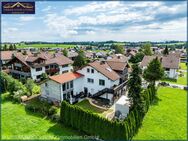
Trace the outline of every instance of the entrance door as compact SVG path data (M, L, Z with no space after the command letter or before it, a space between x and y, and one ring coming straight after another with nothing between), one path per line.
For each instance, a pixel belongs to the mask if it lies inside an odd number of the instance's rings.
M88 88L84 87L84 93L87 94L88 92Z

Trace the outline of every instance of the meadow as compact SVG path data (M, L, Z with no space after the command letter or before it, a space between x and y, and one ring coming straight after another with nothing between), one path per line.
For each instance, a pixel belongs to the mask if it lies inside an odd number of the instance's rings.
M151 106L143 121L142 127L139 129L138 134L132 139L135 140L186 140L187 136L187 108L186 110L187 104L187 100L186 102L187 96L187 92L184 90L166 87L162 87L158 89L158 94L159 102Z

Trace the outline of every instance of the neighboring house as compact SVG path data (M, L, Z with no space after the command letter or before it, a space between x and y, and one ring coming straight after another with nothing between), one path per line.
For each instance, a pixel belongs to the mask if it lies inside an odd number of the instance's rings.
M63 74L52 76L50 76L48 80L44 83L41 85L41 89L42 97L50 100L56 102L60 102L64 100L66 100L70 102L71 104L75 102L76 102L76 97L79 96L82 91L83 76L82 74L75 72L68 72Z
M59 73L59 74L72 71L72 65L73 61L66 57L62 55L58 54L52 54L44 52L40 52L42 53L35 53L30 55L19 53L15 53L12 58L8 63L8 65L11 65L10 73L15 77L18 78L31 78L38 81L41 79L41 75L44 73L46 73L49 75L53 75L57 73Z
M98 52L95 54L96 57L101 58L105 58L107 53L102 51Z
M181 53L180 58L181 56L180 61L183 62L187 62L187 53L185 52L186 53Z
M68 52L68 58L74 61L75 59L78 55L79 54L75 51L71 51L73 50L69 51Z
M94 59L95 57L95 53L91 51L89 51L85 52L85 54L86 58L90 59Z
M52 98L55 94L59 99L58 100L59 102L66 99L67 100L71 103L78 101L78 100L82 95L90 97L98 97L106 99L113 103L115 98L120 96L125 93L125 88L126 82L122 83L120 83L120 76L113 70L111 68L105 61L99 62L100 61L95 61L83 67L76 72L62 74L60 75L50 77L50 79L46 82L47 84L42 84L41 88L43 97L48 97L45 95L49 95L48 99L52 100L51 96ZM63 94L61 89L65 89L64 88L67 82L69 82L73 84L71 88L72 88L73 92L72 93L71 89L68 95L66 91L66 96L62 96ZM51 90L49 89L54 88L58 89L58 91L56 90ZM48 88L43 86L48 85ZM66 87L70 88L70 85ZM70 94L71 92L71 96L69 96Z
M132 56L133 58L136 54L136 52L132 50L131 51L126 54L126 55L128 58L129 60Z
M12 56L15 51L0 51L0 64L1 64L3 69L8 68L4 65L12 59Z
M144 56L144 57L141 63L141 67L144 69L148 67L147 66L151 60L152 61L154 58L158 57L161 62L162 66L164 69L167 76L168 77L173 79L177 79L178 77L178 71L179 67L180 59L177 55L176 57L176 54L170 54L166 56Z
M128 58L125 56L121 54L115 54L113 55L108 57L106 61L107 63L111 68L113 70L120 76L120 83L121 83L127 80L128 78L128 69L129 67L128 62Z

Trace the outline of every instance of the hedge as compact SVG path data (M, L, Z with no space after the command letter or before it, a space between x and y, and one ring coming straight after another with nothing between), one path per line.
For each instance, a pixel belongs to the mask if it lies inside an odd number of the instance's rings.
M138 110L136 109L131 110L127 117L126 117L124 121L119 121L117 120L111 121L96 114L89 111L85 110L78 106L74 105L72 105L64 101L63 101L61 105L60 120L64 125L68 126L80 131L84 132L89 135L94 135L98 136L102 139L107 140L131 140L133 136L137 133L140 126L141 126L144 115L139 114ZM149 88L143 93L144 97L144 101L146 106L147 111L149 108L149 106L153 99L154 93L155 92L153 88Z
M123 122L113 121L109 121L108 119L101 117L100 116L89 111L86 111L81 108L81 107L73 105L71 105L68 103L64 101L63 101L61 105L61 109L60 118L61 122L65 125L86 133L89 135L96 135L104 139L123 139L127 140L128 138L127 134L124 134L127 132L125 127L125 123Z

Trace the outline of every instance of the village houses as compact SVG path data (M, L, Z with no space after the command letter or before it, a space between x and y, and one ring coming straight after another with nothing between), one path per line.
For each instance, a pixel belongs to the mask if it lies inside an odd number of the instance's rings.
M70 102L71 103L77 102L82 96L89 97L98 97L106 99L110 100L108 101L112 103L113 103L115 98L125 94L126 88L126 84L128 77L127 59L122 55L116 55L118 56L113 56L109 60L103 61L96 61L89 63L75 72L70 72L54 76L48 77L50 78L46 82L41 85L42 97L54 101L60 102L64 100L66 100ZM125 59L124 61L122 60Z

